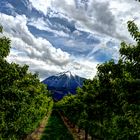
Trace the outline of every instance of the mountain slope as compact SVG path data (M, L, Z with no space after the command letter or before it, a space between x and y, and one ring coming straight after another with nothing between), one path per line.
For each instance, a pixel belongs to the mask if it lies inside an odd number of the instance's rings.
M78 76L79 75L74 75L70 72L69 71L61 73L60 73L56 75L52 76L49 77L42 81L45 85L46 84L49 90L52 91L53 95L53 98L56 100L61 100L59 99L63 98L63 96L69 93L75 94L76 92L77 87L81 87L83 85L83 81L86 79Z

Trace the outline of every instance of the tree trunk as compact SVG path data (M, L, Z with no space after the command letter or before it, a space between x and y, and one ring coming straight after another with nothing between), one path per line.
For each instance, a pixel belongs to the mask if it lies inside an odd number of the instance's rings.
M80 128L78 128L78 133L80 133Z
M88 130L86 128L85 133L85 140L88 140Z
M91 136L91 140L95 140L93 136Z
M72 128L75 128L75 124L74 125L73 123Z

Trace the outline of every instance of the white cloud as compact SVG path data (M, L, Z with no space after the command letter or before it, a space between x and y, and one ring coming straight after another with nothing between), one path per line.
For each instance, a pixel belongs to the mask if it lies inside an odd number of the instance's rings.
M55 25L52 26L56 28L56 29L51 29L48 24L48 22L51 26L51 24L48 19L46 22L43 18L32 18L28 23L28 25L32 26L40 30L48 31L49 32L54 33L55 36L68 37L69 37L68 31L69 32L71 31L67 28L59 24L55 27ZM64 29L65 31L65 32L61 30L62 31L58 30L57 29Z
M96 66L97 64L98 63L87 60L79 58L73 58L73 60L66 65L61 66L55 65L54 65L51 63L47 63L46 61L38 60L31 58L30 58L26 56L19 56L16 52L12 51L11 50L10 56L7 58L9 62L15 62L22 65L26 64L30 66L29 69L30 71L35 72L39 72L39 77L40 75L41 80L45 78L54 74L55 74L66 71L70 71L74 74L76 74L82 77L88 78L92 79L96 73Z
M48 7L50 6L51 2L51 0L29 0L33 7L37 10L43 13L44 13L45 16L47 13Z
M14 48L21 52L21 51L26 53L29 57L39 59L44 61L48 59L53 63L56 65L62 65L69 62L69 54L65 52L64 52L60 49L55 49L50 43L50 42L45 39L41 38L37 38L32 35L28 29L27 24L27 18L23 15L17 15L16 17L8 16L9 15L2 14L1 23L4 27L7 34L10 35L10 36L12 40L12 44L13 48ZM59 57L59 61L58 59ZM11 24L8 24L9 23Z
M96 72L96 66L98 62L94 59L94 55L98 50L108 55L112 55L112 57L117 58L118 56L118 47L114 45L111 49L106 46L106 44L112 37L117 43L119 39L120 40L131 40L127 29L126 21L136 18L136 23L140 24L140 16L139 12L140 3L130 0L125 1L121 0L100 0L102 1L92 0L85 1L77 0L29 0L29 2L25 0L25 4L30 11L34 8L39 11L43 13L42 17L33 17L32 19L28 19L25 15L18 15L17 13L15 17L6 15L1 13L0 22L4 27L5 31L5 35L9 36L12 41L12 47L10 55L7 59L11 62L13 61L22 64L27 64L30 66L30 70L34 72L37 71L40 73L40 77L44 78L53 74L69 70L76 74L81 75L79 76L90 78L94 76ZM97 35L102 42L96 46L87 46L93 48L90 53L86 56L79 55L79 57L70 55L68 52L65 52L59 48L60 49L56 49L48 40L40 37L36 37L30 32L28 28L27 24L42 30L48 31L53 33L57 36L63 37L67 37L70 39L64 40L65 45L75 49L74 51L84 52L87 48L86 42L77 40L71 37L74 36L80 36L80 31L90 32L93 35ZM75 23L77 30L72 33L70 37L69 31L71 31L62 24L52 25L56 28L50 28L51 23L50 23L49 19L44 19L48 13L49 18L54 17L61 19L67 19L67 21ZM7 3L7 8L11 9L17 8ZM48 11L49 6L53 11ZM57 28L63 29L60 32ZM26 5L28 3L30 5Z
M18 15L15 17L10 16L5 14L1 14L1 17L0 22L3 26L5 31L4 34L10 38L12 42L11 43L12 47L11 52L8 58L7 58L9 62L15 62L21 64L27 64L30 66L30 70L33 72L39 72L40 76L40 78L44 78L51 75L51 74L65 71L70 70L74 73L85 77L91 77L92 73L94 76L95 72L96 62L91 62L87 60L86 59L85 63L83 59L70 56L70 54L59 49L54 48L50 43L50 42L45 39L41 38L37 38L28 30L27 23L27 17L23 15Z
M88 60L88 57L87 59L83 58L80 58L76 60L71 64L74 65L70 67L69 70L76 74L80 75L79 76L92 79L95 75L97 70L96 67L98 63L98 62Z
M9 4L11 3L6 3L6 5L5 5L7 8L14 9L13 5Z
M111 37L121 40L131 40L129 34L127 30L127 24L126 24L128 20L131 20L136 17L139 22L140 20L140 16L139 11L138 13L140 4L135 1L130 0L126 1L120 0L104 0L100 1L94 0L88 0L90 1L84 3L79 0L75 0L75 3L72 1L71 5L68 4L67 0L52 0L52 4L51 2L52 9L56 10L58 12L62 13L68 17L68 18L73 19L76 23L76 25L77 29L90 32L93 33L104 34ZM86 6L87 8L84 7Z
M31 2L27 0L24 0L22 1L24 5L28 8L29 11L31 11L33 7Z

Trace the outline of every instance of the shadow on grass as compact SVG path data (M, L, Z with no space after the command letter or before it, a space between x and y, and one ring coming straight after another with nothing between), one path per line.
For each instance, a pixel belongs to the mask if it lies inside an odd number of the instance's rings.
M59 112L53 111L49 119L46 127L44 132L43 133L42 138L41 136L41 140L74 140L73 136L72 136L63 122L59 114L57 113Z

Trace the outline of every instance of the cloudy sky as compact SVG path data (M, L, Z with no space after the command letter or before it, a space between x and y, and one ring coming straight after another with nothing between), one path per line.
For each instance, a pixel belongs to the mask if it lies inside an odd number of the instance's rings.
M127 21L135 19L135 22L140 26L140 4L134 0L66 0L0 0L0 23L4 28L4 34L12 39L11 46L11 51L9 57L7 58L9 62L15 62L22 65L27 63L30 67L30 71L35 72L39 72L40 79L43 79L51 75L62 72L66 71L70 71L73 73L86 78L91 78L95 76L96 70L96 65L104 62L113 58L116 62L119 56L118 52L119 50L120 42L123 41L131 42L132 40L127 30Z

